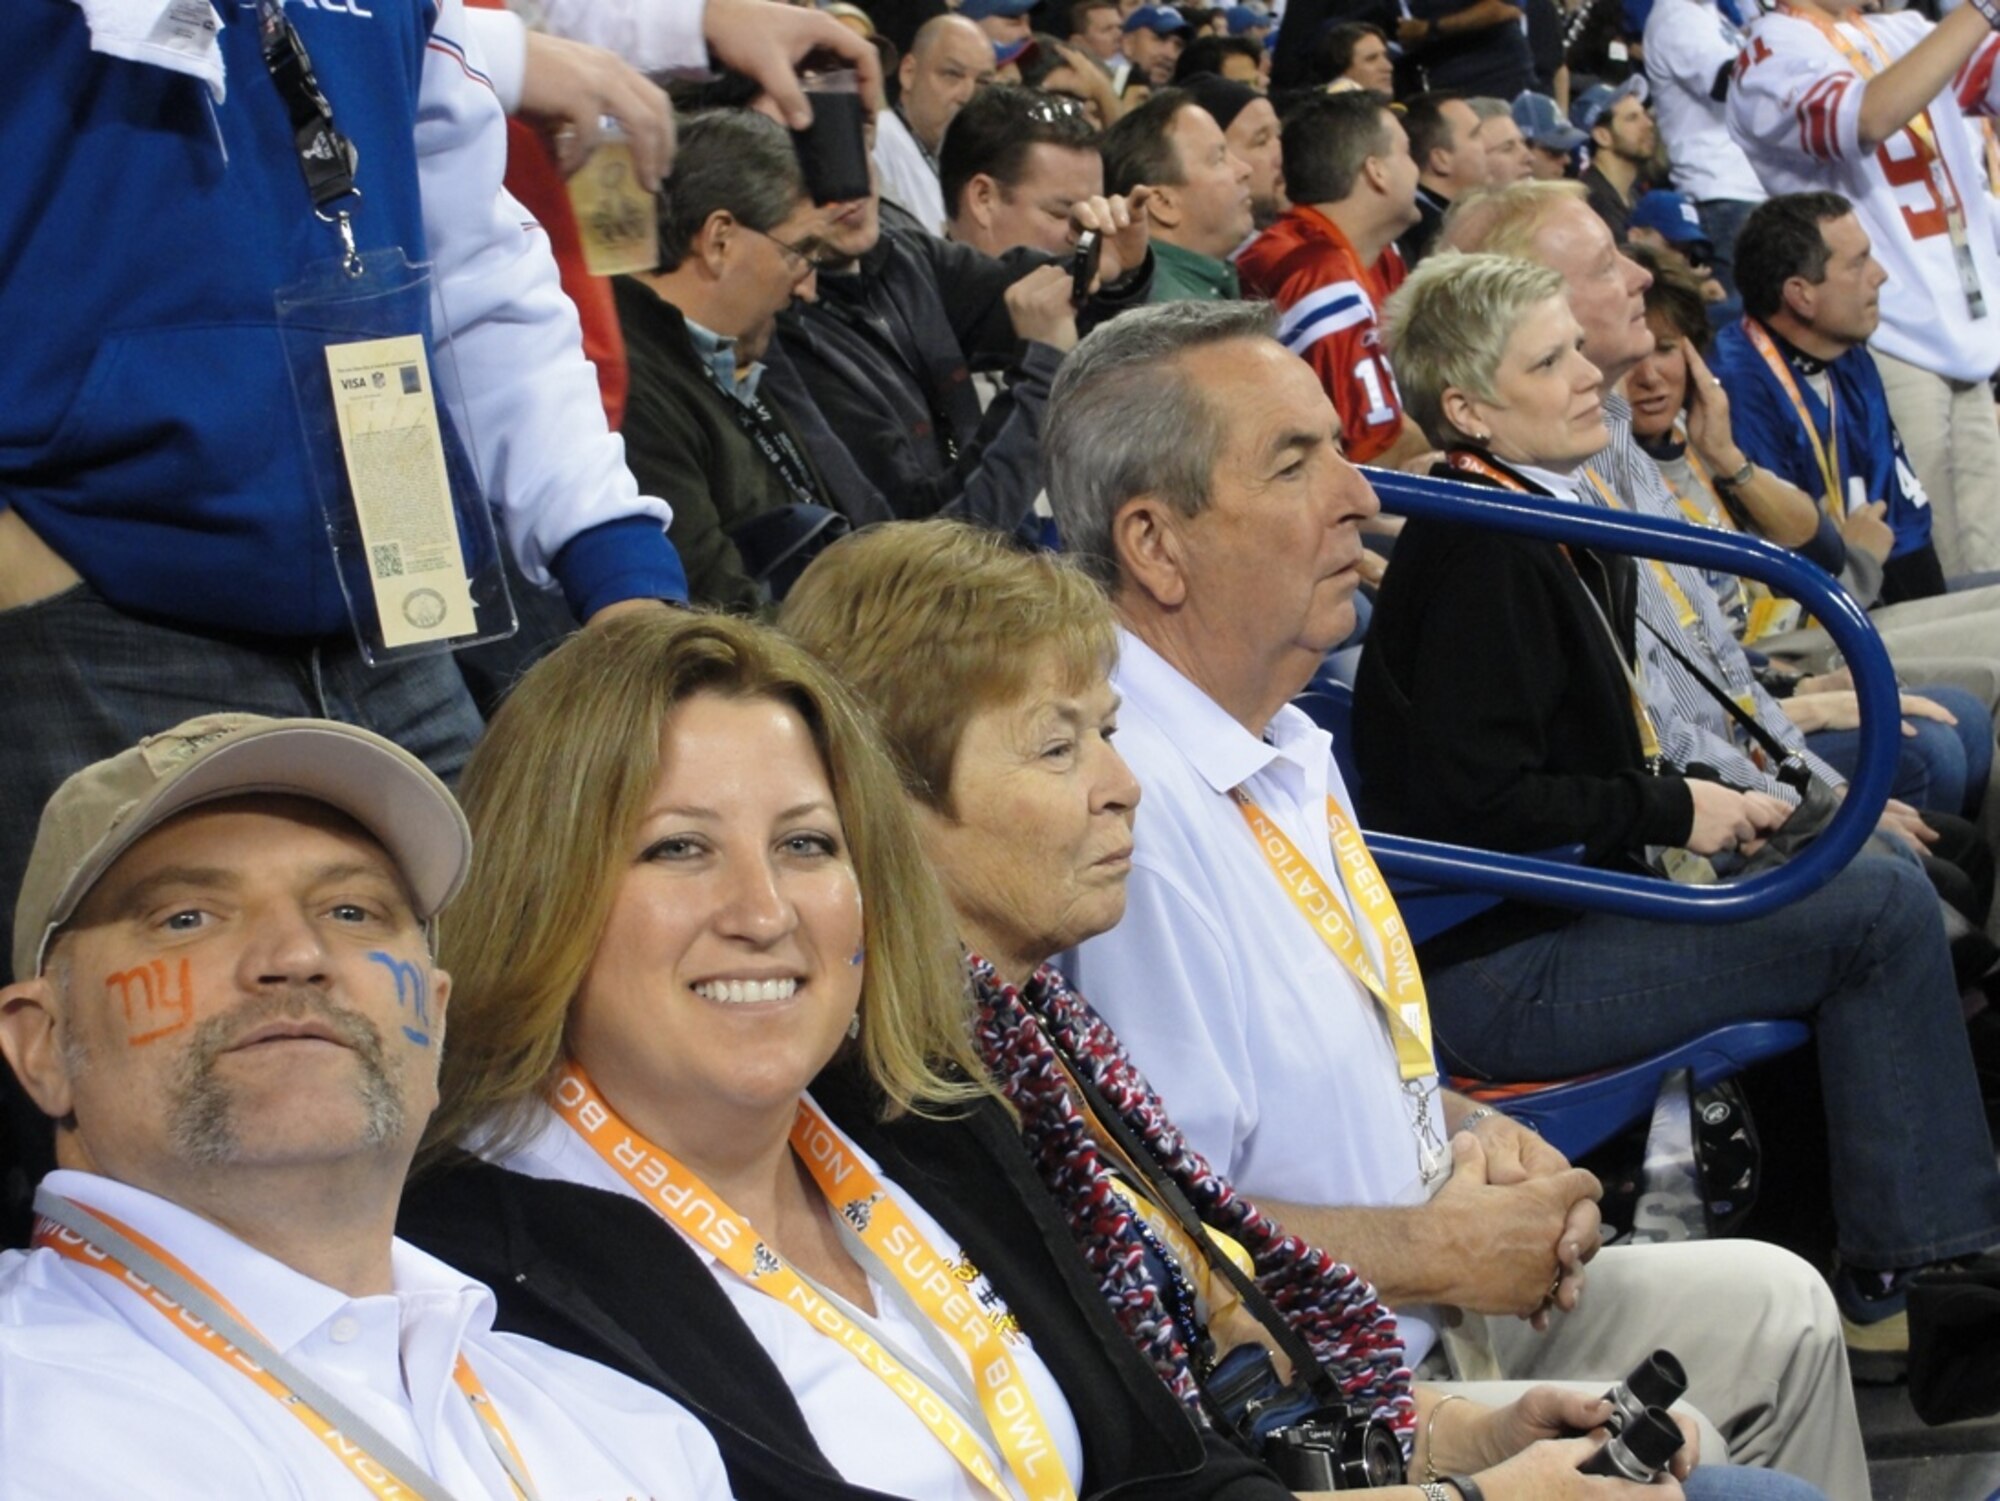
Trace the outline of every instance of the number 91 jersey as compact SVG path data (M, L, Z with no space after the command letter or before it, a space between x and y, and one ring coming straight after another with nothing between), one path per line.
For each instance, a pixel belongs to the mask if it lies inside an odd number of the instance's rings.
M1976 122L1966 116L1995 113L1995 67L2000 37L1988 37L1926 110L1871 152L1858 141L1865 84L1910 51L1933 27L1912 12L1850 17L1839 21L1786 6L1755 21L1738 59L1726 109L1728 127L1770 194L1835 190L1850 200L1889 278L1881 293L1881 326L1870 344L1888 355L1954 380L1985 380L2000 363L2000 257L1996 257L1993 212Z

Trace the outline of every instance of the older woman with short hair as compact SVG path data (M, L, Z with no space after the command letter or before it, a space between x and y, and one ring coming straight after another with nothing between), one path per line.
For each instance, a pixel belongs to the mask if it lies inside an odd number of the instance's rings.
M1440 1056L1454 1072L1488 1080L1565 1077L1634 1061L1735 1021L1795 1016L1813 1023L1825 1096L1841 1267L1835 1283L1851 1350L1892 1362L1908 1347L1901 1292L1916 1268L2000 1242L2000 1190L1936 900L1914 863L1863 854L1807 900L1747 921L1691 926L1505 902L1421 946ZM1635 565L1628 557L1493 532L1462 522L1411 520L1398 544L1357 679L1354 738L1362 807L1370 827L1511 852L1578 843L1592 866L1686 872L1695 862L1753 852L1789 811L1774 798L1663 763L1637 675ZM1530 496L1617 504L1592 462L1608 443L1599 377L1557 273L1504 255L1445 255L1422 265L1387 306L1386 335L1407 411L1447 453L1437 473Z
M1473 1471L1486 1498L1584 1495L1571 1449L1532 1441L1597 1421L1595 1398L1545 1387L1498 1411L1410 1386L1392 1316L1358 1277L1326 1252L1285 1234L1187 1144L1112 1032L1049 960L1122 917L1138 788L1112 744L1118 702L1108 679L1117 647L1113 616L1102 592L1073 564L954 522L930 521L872 528L828 548L788 596L780 621L876 709L968 949L979 1050L1018 1114L1027 1144L1107 1302L1162 1378L1191 1408L1207 1411L1214 1360L1274 1337L1259 1315L1286 1325L1353 1403L1412 1435L1414 1473ZM1804 1495L1811 1489L1773 1474L1698 1470L1690 1495ZM1253 1315L1218 1264L1241 1253L1265 1304ZM1202 1224L1205 1247L1165 1205L1178 1195Z

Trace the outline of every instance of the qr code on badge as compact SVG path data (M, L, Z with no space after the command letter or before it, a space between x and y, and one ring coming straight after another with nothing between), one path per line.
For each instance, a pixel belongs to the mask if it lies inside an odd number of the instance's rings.
M375 577L382 578L402 576L405 572L399 543L377 544L372 550Z

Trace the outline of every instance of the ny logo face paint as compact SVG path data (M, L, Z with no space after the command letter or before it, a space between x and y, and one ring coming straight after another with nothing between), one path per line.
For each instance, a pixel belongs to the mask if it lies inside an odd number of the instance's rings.
M429 1047L431 1040L430 1031L428 983L423 971L417 964L378 950L367 953L366 959L381 965L389 971L396 984L398 1008L409 1017L402 1025L403 1036L418 1046Z
M194 1007L189 959L182 957L175 969L162 959L104 976L104 988L118 992L126 1025L128 1045L143 1046L186 1027L192 1019Z

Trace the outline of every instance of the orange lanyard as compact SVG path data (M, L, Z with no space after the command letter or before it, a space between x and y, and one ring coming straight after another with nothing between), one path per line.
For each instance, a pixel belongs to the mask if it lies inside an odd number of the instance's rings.
M1802 392L1787 361L1763 326L1753 318L1746 315L1742 321L1743 331L1785 392L1810 443L1825 486L1825 505L1830 514L1838 517L1846 515L1846 499L1842 485L1839 465L1838 400L1829 377L1829 394L1826 404L1829 415L1828 435L1824 441L1809 413Z
M401 1478L255 1357L258 1352L240 1349L204 1318L78 1232L45 1217L37 1221L33 1245L50 1250L81 1267L113 1277L140 1294L148 1306L199 1347L244 1376L310 1433L363 1485L385 1501L440 1494L439 1488L420 1475L415 1481ZM501 1454L516 1496L527 1501L535 1494L524 1462L503 1420L474 1371L461 1352L456 1361L454 1380ZM79 1203L79 1207L150 1254L245 1329L255 1332L249 1321L202 1278L161 1246L102 1211Z
M1412 939L1387 884L1356 827L1333 797L1326 798L1326 815L1335 862L1354 897L1354 907L1376 936L1376 956L1371 954L1335 896L1323 886L1314 867L1279 826L1239 787L1231 793L1258 849L1298 911L1337 960L1375 1000L1387 1024L1411 1118L1421 1178L1428 1185L1446 1169L1445 1148L1430 1111L1430 1081L1436 1072L1427 998Z
M809 1101L801 1098L791 1135L792 1149L841 1219L932 1323L968 1358L984 1419L1010 1470L1031 1501L1075 1501L1076 1493L1019 1364L1007 1348L1009 1340L966 1288L978 1276L967 1263L951 1270L882 1184ZM955 1417L953 1408L759 1238L755 1229L678 1160L636 1132L600 1095L579 1066L569 1061L559 1074L553 1110L649 1207L759 1292L775 1300L839 1345L904 1403L979 1485L1001 1501L1010 1494L975 1436Z

